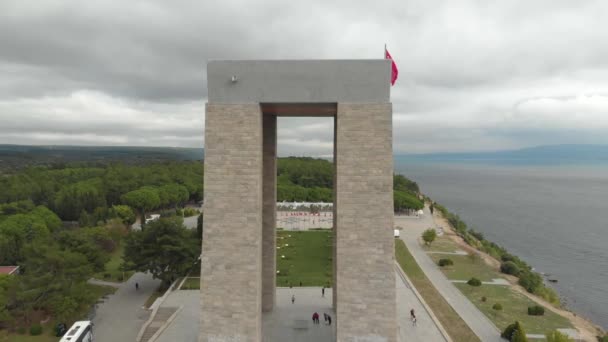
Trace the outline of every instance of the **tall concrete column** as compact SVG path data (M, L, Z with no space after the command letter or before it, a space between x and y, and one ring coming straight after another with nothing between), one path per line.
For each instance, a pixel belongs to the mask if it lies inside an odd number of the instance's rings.
M276 184L277 170L276 165L277 143L277 118L275 115L267 114L263 116L263 189L262 246L262 312L272 311L275 304L276 290Z
M337 168L337 197L335 201L337 205L337 264L334 271L337 272L337 342L370 341L380 341L393 342L397 340L395 275L394 266L393 207L392 189L393 175L392 138L392 109L390 103L353 104L345 103L338 103L336 156Z
M332 305L335 312L337 312L337 285L336 287L337 279L337 199L337 163L336 159L337 155L337 118L338 117L334 116L333 129L333 166L334 170L333 179L333 205L332 212L333 218L332 233L333 237L332 250Z
M259 104L214 104L208 103L206 107L205 152L205 173L204 177L205 193L205 209L201 269L201 329L199 337L200 342L233 341L261 341L262 255L262 171L263 167L262 148L262 116Z

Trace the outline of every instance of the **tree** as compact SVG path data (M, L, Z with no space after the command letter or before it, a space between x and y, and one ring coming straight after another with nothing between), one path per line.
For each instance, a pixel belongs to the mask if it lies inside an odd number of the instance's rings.
M122 202L129 206L138 210L140 214L142 226L145 222L145 212L157 208L160 204L160 198L156 189L149 187L142 187L140 189L128 192L121 197Z
M174 279L185 274L189 270L200 255L200 242L193 238L192 233L183 224L183 220L179 217L160 218L148 224L145 230L139 231L133 231L126 237L125 253L123 258L126 265L130 265L132 270L143 272L150 272L154 278L161 279L167 286Z
M65 220L78 220L82 211L92 212L98 207L105 206L105 196L102 191L102 182L98 179L91 179L93 180L82 181L62 188L57 194L54 203L54 209L61 218Z
M113 207L112 205L112 210L113 214L121 220L125 225L130 226L134 223L136 219L135 214L131 208L132 207L130 207L126 205L114 205Z
M5 275L0 273L0 323L5 322L11 320L12 316L8 309L10 304L10 297L9 292L12 285L14 281L14 276Z
M430 246L432 242L436 239L437 235L436 230L432 228L429 228L423 232L422 237L424 241L427 246Z
M513 342L528 342L525 331L524 332L523 328L519 322L517 322L517 325L515 330L514 331L510 341Z
M549 332L545 335L546 337L547 342L570 342L575 341L572 339L567 335L560 332L556 330L552 330L554 331Z
M506 329L501 333L501 337L502 337L512 342L527 342L526 334L521 325L521 324L517 321L506 327Z
M38 216L31 214L18 214L10 216L0 223L0 264L16 264L23 260L22 249L24 245L37 239L49 236L49 231L44 220Z
M66 318L75 313L76 307L65 302L80 303L88 296L85 285L92 272L92 269L85 256L79 253L60 249L58 245L51 240L38 239L24 248L25 261L23 265L23 273L17 279L16 303L26 314L34 308L44 308L61 318Z

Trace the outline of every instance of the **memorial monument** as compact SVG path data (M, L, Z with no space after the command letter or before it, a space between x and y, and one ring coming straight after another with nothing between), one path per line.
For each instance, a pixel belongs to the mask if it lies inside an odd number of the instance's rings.
M393 205L392 106L390 102L391 65L389 60L365 60L211 61L208 65L208 96L205 125L204 225L201 270L201 327L199 341L262 341L262 313L273 310L275 304L276 278L276 184L277 116L325 116L334 118L334 202L333 291L336 339L341 342L383 341L395 342L397 338L393 221Z

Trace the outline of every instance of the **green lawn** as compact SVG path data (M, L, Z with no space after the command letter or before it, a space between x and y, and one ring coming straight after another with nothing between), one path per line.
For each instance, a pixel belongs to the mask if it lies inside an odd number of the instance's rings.
M9 334L5 331L0 330L0 342L55 342L59 341L60 337L53 337L53 327L48 324L43 326L44 328L43 334L38 336L30 336L27 331L25 335L17 334Z
M99 272L94 274L93 277L100 280L116 282L122 282L128 280L134 272L132 271L123 272L119 269L121 264L123 260L122 258L124 250L124 243L120 243L117 247L111 254L110 260L106 263L105 267L105 271Z
M181 287L180 289L183 290L189 290L200 289L200 278L196 278L188 277Z
M495 278L502 278L501 274L485 263L485 262L481 257L469 255L466 256L462 255L454 255L428 254L437 265L438 260L444 258L450 259L454 262L454 266L440 267L448 279L453 280L468 280L472 277L476 277L482 281L490 281Z
M277 271L277 286L299 286L300 282L305 286L331 286L332 278L332 232L329 230L316 230L312 231L277 231Z
M454 252L460 249L456 243L450 238L444 234L444 235L437 237L433 243L429 246L423 244L423 249L427 251L440 252Z
M439 293L425 275L408 250L402 240L395 239L396 259L415 287L430 307L450 336L455 341L480 341L479 339L463 320L445 300Z
M569 321L565 318L554 313L546 308L544 316L529 316L527 313L527 307L537 304L522 294L517 292L508 286L484 285L477 287L473 287L466 284L455 284L485 315L495 323L498 328L502 330L515 321L519 321L523 326L526 332L532 334L543 334L549 331L559 328L568 328L572 327ZM502 311L497 312L491 308L495 303L499 303L504 307ZM481 300L484 295L487 299L485 303Z

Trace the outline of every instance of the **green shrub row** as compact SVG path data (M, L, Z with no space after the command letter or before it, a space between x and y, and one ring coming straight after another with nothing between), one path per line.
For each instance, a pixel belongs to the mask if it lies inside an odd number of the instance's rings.
M445 259L441 259L438 261L438 265L441 267L447 266L451 266L455 263L450 259L446 258Z

